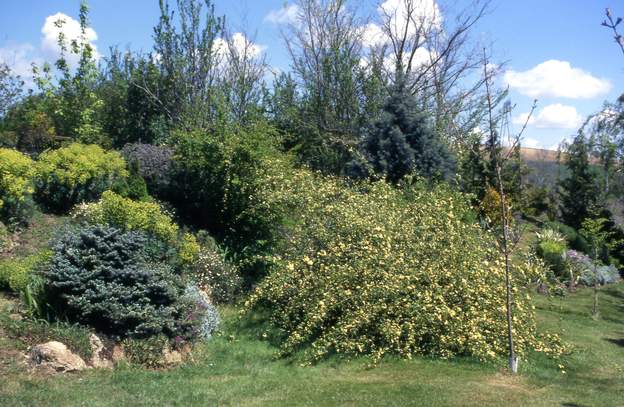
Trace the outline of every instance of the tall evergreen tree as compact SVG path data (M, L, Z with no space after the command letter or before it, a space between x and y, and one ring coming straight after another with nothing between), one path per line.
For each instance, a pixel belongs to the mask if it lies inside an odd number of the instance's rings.
M480 135L476 135L468 151L461 162L462 187L463 191L474 194L478 200L484 199L487 183L487 164L482 152Z
M566 165L569 169L570 175L561 181L562 196L561 197L561 209L563 220L568 224L577 228L581 226L583 220L587 218L591 209L595 204L597 200L596 175L590 166L589 157L589 147L586 139L583 133L579 132L572 143L567 150Z
M414 96L399 82L385 104L380 119L373 124L367 133L361 147L363 155L367 160L371 170L391 182L397 182L408 173L415 172L429 179L441 179L449 177L453 171L455 163L447 148L437 137L429 122L427 115L418 109ZM363 165L362 164L351 164L352 174L362 174L369 171L363 171Z

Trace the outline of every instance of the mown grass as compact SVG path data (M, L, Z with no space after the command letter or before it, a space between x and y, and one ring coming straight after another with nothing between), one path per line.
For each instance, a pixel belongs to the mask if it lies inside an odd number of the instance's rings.
M37 376L17 367L1 369L0 406L30 405L71 406L153 406L157 405L186 406L226 405L239 406L329 406L333 405L432 406L624 406L624 283L600 290L601 317L596 320L591 317L591 290L583 290L564 298L535 297L540 329L560 333L573 348L573 352L561 361L552 361L537 353L522 363L520 375L513 377L505 373L503 367L466 359L438 360L423 358L408 360L387 359L372 369L366 359L347 361L332 359L311 367L300 367L296 359L276 359L276 347L261 337L265 328L250 321L241 322L232 308L223 310L225 322L224 332L198 350L193 361L170 371L152 371L130 366L119 367L113 371L91 371L79 374L50 377ZM6 340L0 340L2 347L11 346ZM564 365L565 374L557 366L560 362Z

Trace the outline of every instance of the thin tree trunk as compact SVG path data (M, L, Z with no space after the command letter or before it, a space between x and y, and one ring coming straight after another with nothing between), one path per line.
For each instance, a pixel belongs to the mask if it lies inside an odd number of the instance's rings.
M598 313L598 298L597 294L598 290L598 276L596 263L597 259L597 248L594 248L594 265L593 263L594 271L594 280L593 301L593 306L592 313L593 317L596 317Z
M513 336L512 305L510 266L508 226L508 215L506 205L505 193L503 188L500 165L498 165L496 169L501 203L501 209L503 229L503 252L505 260L505 274L506 296L506 313L508 333L509 359L509 367L512 373L517 374L518 362L515 354Z

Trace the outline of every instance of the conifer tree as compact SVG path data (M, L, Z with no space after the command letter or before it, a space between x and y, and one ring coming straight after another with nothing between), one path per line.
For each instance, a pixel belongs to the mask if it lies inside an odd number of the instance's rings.
M437 137L430 124L427 115L418 109L414 96L409 93L403 84L399 83L395 86L394 90L384 105L380 119L371 126L366 135L361 150L375 173L384 177L391 182L397 182L406 174L414 172L428 179L445 179L454 171L454 161L447 148Z
M561 197L561 209L563 220L568 224L576 228L580 227L584 219L586 219L590 210L596 202L597 195L596 180L596 175L590 166L589 157L589 147L585 138L584 134L580 132L569 147L567 151L566 164L570 172L570 176L561 181L562 196Z

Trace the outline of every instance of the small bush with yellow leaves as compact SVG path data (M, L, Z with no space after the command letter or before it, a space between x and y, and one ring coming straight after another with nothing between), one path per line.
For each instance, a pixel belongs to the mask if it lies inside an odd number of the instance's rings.
M274 268L252 294L246 304L248 308L265 307L271 310L272 320L283 333L282 352L286 355L303 349L306 360L313 361L334 353L350 355L367 354L377 360L387 353L409 358L417 353L449 357L456 355L471 355L484 359L494 359L507 353L505 305L505 269L493 235L467 219L474 218L468 199L444 185L431 190L421 185L409 190L398 190L383 182L346 187L341 181L314 175L302 170L285 182L290 201L297 209L299 217L281 253L273 258ZM521 355L536 347L552 349L540 344L536 338L535 318L528 294L521 289L535 272L530 264L516 264L513 271L513 319L517 352Z
M34 162L27 156L16 150L4 148L0 148L0 220L8 225L12 225L26 222L30 215L32 209L33 177L35 173L35 169Z
M199 251L199 245L194 235L186 233L180 237L179 227L173 220L169 214L164 211L159 204L152 202L135 201L121 196L111 191L105 191L99 201L94 203L78 205L73 213L73 217L91 224L96 224L113 226L123 231L140 231L156 238L168 245L176 248L179 259L185 264L193 263L197 258Z
M66 212L78 203L92 201L98 199L103 192L122 182L128 175L125 161L117 151L107 151L96 145L87 145L74 143L65 147L54 150L49 150L41 154L37 163L36 186L36 197L39 203L51 210L58 212Z

